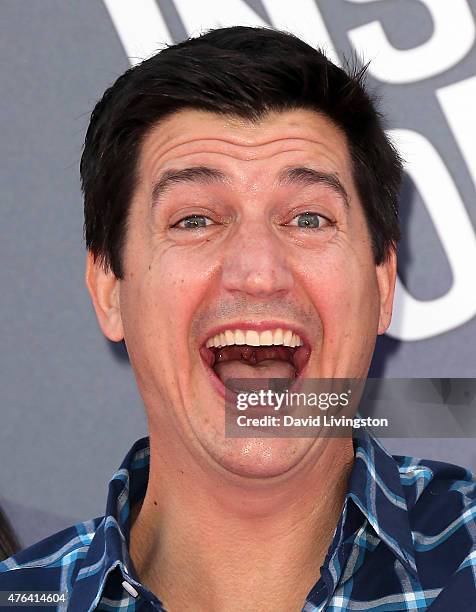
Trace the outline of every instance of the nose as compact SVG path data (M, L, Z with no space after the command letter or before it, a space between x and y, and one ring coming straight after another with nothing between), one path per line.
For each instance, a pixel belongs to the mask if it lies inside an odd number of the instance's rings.
M224 263L222 269L222 281L225 289L231 292L239 292L257 298L267 298L283 295L292 290L294 285L294 278L286 256L287 254L282 241L274 232L262 222L249 223L239 228L234 235L230 237L224 256Z

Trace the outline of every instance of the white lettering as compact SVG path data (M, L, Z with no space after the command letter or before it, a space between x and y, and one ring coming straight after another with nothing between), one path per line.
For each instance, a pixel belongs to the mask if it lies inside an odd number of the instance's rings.
M154 0L103 0L132 66L157 51L163 44L172 42L166 23ZM317 4L312 0L301 0L291 8L288 2L272 0L263 0L263 4L268 14L272 27L290 31L312 46L319 46L331 60L338 64L339 60L329 33ZM173 0L189 36L198 35L206 29L239 25L270 27L250 6L241 0L228 0L224 3L213 0L202 0L195 2L188 0Z
M187 31L190 36L195 36L210 28L228 27L235 25L262 26L261 27L267 26L266 22L251 8L246 3L239 0L228 0L225 2L218 2L215 0L203 0L191 2L188 0L173 0Z
M452 287L445 295L436 299L423 301L415 299L397 278L393 319L388 334L401 340L419 340L440 334L461 325L472 318L476 313L476 284L474 280L474 263L476 259L476 241L470 220L460 196L446 167L435 148L422 134L408 130L391 130L390 135L406 161L405 168L415 183L424 201L451 268L453 279Z
M472 77L440 89L435 92L443 111L472 176L473 182L476 188L476 115L475 111L476 101L476 77Z
M320 45L332 61L339 62L334 46L321 14L314 0L300 0L291 10L289 2L272 0L263 0L263 4L270 18L271 26L292 32L313 46ZM224 2L216 2L216 0L202 0L198 2L191 2L187 0L174 0L187 30L190 35L195 35L208 28L224 27L236 25L257 26L263 27L269 26L251 7L241 0L228 0Z
M315 0L301 0L293 3L292 8L289 2L282 0L263 0L263 4L269 14L273 27L291 32L299 37L313 47L318 47L323 50L328 58L339 66L340 60L337 54L332 40L324 20Z
M168 28L154 0L136 0L132 2L128 0L104 0L104 3L120 39L131 65L135 65L150 56L158 50L166 43L172 42Z
M432 0L420 0L431 14L434 26L434 30L430 39L417 47L406 50L399 50L391 45L380 22L374 21L349 31L349 37L354 47L364 54L366 60L371 60L369 71L379 80L391 83L409 83L437 75L457 64L472 48L475 38L475 25L473 16L467 0L436 1ZM382 1L380 0L346 0L357 4Z

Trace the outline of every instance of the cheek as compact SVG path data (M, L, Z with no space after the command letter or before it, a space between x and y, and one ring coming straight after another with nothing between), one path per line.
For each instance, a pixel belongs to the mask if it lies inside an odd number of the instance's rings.
M146 266L139 286L131 291L132 298L140 304L140 318L139 324L142 329L141 336L146 335L149 343L153 342L156 347L166 345L169 354L185 360L188 349L187 340L190 335L191 324L205 300L205 295L210 285L210 257L205 260L195 254L185 253L184 250L172 247L155 253L150 263ZM173 351L169 350L171 346L175 347Z
M155 397L156 393L166 394L168 385L180 374L176 367L177 361L186 364L188 348L186 342L189 323L196 305L194 297L197 293L197 289L184 268L169 265L165 266L149 264L140 276L137 272L124 293L124 314L123 319L125 340L131 363L146 404L148 396Z
M299 273L308 298L312 302L324 328L339 329L343 331L353 328L357 322L372 327L378 323L378 289L373 261L367 254L362 254L352 249L337 246L333 249L314 258L310 257L298 267Z
M194 312L200 303L207 286L207 281L210 275L210 262L192 253L186 253L183 249L171 248L155 256L148 270L148 274L151 292L156 295L159 308L168 311L172 318L176 320L176 314L185 311Z

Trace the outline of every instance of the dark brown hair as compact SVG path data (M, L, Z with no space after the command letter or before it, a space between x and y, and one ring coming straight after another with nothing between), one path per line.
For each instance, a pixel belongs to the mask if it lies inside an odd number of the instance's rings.
M0 561L1 561L11 556L20 550L20 546L16 536L6 516L0 507Z
M163 118L182 109L195 109L238 116L255 122L270 112L301 108L314 110L327 116L345 134L352 160L354 181L364 209L373 245L375 263L383 262L399 240L398 195L402 172L401 159L384 132L379 114L363 83L365 70L345 71L330 62L322 52L313 48L291 34L265 28L232 27L215 30L167 48L125 72L105 93L92 112L80 166L85 212L84 230L87 248L119 278L123 278L122 253L126 235L128 210L135 187L137 160L141 143L146 133Z

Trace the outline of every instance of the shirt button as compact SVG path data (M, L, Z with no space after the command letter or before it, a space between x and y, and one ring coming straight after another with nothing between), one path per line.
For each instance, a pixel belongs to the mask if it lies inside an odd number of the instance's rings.
M137 598L139 594L137 590L128 582L127 581L123 581L122 584L123 587L132 597Z

